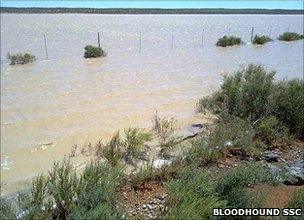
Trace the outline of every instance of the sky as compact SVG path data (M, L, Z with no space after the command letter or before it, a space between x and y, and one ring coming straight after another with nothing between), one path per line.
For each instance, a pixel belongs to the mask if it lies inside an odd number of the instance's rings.
M85 1L81 0L55 0L51 1L47 0L33 0L35 1L27 0L1 0L1 6L4 7L74 7L103 8L238 8L251 8L274 9L303 9L304 5L304 0L283 0L279 1L275 0L251 0L253 1L245 0L224 0L220 1L212 0L150 0L146 1L130 0L123 0L125 1L117 0L108 1L106 0L89 0Z

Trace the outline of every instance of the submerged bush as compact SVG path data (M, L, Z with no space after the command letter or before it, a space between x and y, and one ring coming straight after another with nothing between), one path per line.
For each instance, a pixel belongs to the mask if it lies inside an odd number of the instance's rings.
M22 65L33 62L36 60L35 56L27 53L21 54L23 53L20 53L16 54L13 55L9 54L8 53L7 57L10 61L10 65L22 64L20 65Z
M274 41L271 39L271 38L265 35L260 36L256 35L255 36L253 40L253 44L257 44L262 45L268 42Z
M275 126L284 126L278 129L284 132L284 127L287 127L292 134L299 138L303 138L304 94L304 90L303 81L299 80L294 80L287 82L274 82L275 71L267 71L263 66L250 64L249 66L238 71L233 75L225 77L220 89L209 97L206 97L200 100L198 104L198 110L202 112L208 110L216 114L221 115L226 114L250 121L254 125L258 125L268 117L272 116L278 120Z
M238 45L242 44L242 42L241 38L232 36L224 36L221 38L219 38L216 44L216 46L226 47L229 46Z
M280 35L278 39L282 41L294 41L299 40L304 38L304 36L294 32L285 32L281 35Z
M99 47L91 46L93 45L89 45L85 47L85 51L84 56L86 58L91 58L102 57L106 56L105 50L104 52L103 49Z

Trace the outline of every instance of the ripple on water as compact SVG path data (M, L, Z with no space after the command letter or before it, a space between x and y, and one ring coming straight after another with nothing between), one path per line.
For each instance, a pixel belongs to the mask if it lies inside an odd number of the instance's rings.
M10 169L13 164L13 160L11 159L9 159L11 158L7 156L3 159L5 160L2 160L1 165L1 170L10 170Z

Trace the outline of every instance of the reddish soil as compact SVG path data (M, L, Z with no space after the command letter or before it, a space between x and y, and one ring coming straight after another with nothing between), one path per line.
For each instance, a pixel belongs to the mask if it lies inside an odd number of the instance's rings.
M141 206L151 201L156 198L163 197L163 198L167 196L164 186L157 180L152 180L143 183L136 189L129 186L121 188L119 195L119 206L123 208L131 214L133 219L150 219L135 211ZM262 207L273 208L282 208L286 207L296 191L304 188L304 186L292 186L282 185L274 186L262 184L247 189L251 194ZM222 152L221 156L217 159L216 165L211 168L216 176L234 167L240 166L247 163L246 154L242 149L236 148L232 148ZM280 160L291 161L297 160L303 151L304 153L304 142L294 142L290 144L287 144L283 142L276 142L272 147L278 151ZM257 159L253 158L251 159L255 160Z
M288 186L284 185L274 186L265 185L260 184L248 190L252 193L258 197L259 196L264 196L262 203L262 206L266 208L285 208L293 197L294 193L298 190L302 188L303 190L304 186Z
M145 182L140 186L138 190L136 190L133 188L129 186L122 188L120 192L119 193L119 205L127 210L132 210L136 209L136 207L141 205L145 203L147 203L156 198L162 197L166 197L165 187L158 181L152 180L154 181Z
M122 188L120 192L120 201L124 203L127 203L129 207L132 203L137 204L138 204L147 202L156 197L157 196L166 194L165 191L164 186L157 181L149 181L151 182L146 182L141 186L139 190L135 190L131 187Z

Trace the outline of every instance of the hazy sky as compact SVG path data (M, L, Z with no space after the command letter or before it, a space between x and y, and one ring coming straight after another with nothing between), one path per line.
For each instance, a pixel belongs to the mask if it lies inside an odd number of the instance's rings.
M145 1L127 0L123 1L119 0L114 0L110 1L102 0L85 1L81 0L55 0L51 1L47 0L36 0L32 1L24 0L1 0L1 6L4 7L81 7L104 8L113 8L117 7L124 8L187 8L253 8L276 9L303 9L304 0L283 0L279 1L275 0L255 0L251 1L241 0L233 0L235 1L225 0L220 1L212 0L168 0L151 0Z

